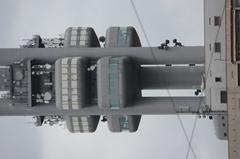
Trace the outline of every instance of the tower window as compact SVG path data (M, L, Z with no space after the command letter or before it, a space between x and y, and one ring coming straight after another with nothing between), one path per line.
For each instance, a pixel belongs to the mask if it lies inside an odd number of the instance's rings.
M227 137L227 133L225 131L224 136L225 137Z
M215 42L214 47L215 52L217 53L221 52L221 43L219 42Z
M211 25L211 17L209 17L209 25Z
M221 103L227 103L227 91L221 91L220 94Z
M219 16L215 16L214 19L214 26L220 26L221 24L221 17Z
M215 77L215 82L222 82L222 78L220 77Z

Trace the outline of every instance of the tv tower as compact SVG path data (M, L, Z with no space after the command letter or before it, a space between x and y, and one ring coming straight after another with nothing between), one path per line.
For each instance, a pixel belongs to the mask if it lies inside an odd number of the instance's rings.
M224 0L205 0L204 7L204 46L187 46L177 39L173 38L165 41L156 47L141 47L141 43L135 28L130 26L124 27L117 26L108 28L105 36L98 37L92 27L71 27L67 28L63 37L51 39L44 39L37 34L19 49L0 49L0 116L35 116L35 125L40 126L45 123L52 125L65 122L69 131L73 133L91 133L95 131L100 120L108 123L109 131L118 132L126 131L133 132L137 131L142 115L147 114L171 115L178 114L195 114L201 117L207 117L214 122L217 137L222 140L229 140L229 159L239 159L240 153L240 137L239 76L239 9L240 3L236 1ZM142 91L151 89L165 90L168 96L156 97L144 97ZM196 90L192 96L172 96L169 91L178 89Z

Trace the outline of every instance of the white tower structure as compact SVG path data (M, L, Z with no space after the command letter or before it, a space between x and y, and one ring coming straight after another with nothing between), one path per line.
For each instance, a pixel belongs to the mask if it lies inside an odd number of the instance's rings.
M206 116L213 120L217 137L222 140L229 140L229 159L240 159L240 92L239 88L240 82L240 51L239 46L240 0L204 0L204 46L184 46L174 38L174 46L169 46L169 40L157 47L141 47L141 43L136 30L132 27L110 27L107 31L105 37L101 37L100 41L105 43L103 48L100 44L98 38L93 28L89 27L69 27L65 32L64 38L44 39L36 35L19 49L0 49L0 116L36 116L36 126L40 126L44 123L55 124L66 122L68 130L73 133L81 133L94 132L102 115L102 121L107 121L109 130L113 132L120 132L125 131L136 132L143 114L194 114ZM177 96L172 97L169 93L167 97L144 97L141 91L149 89L196 89L195 93L190 97Z

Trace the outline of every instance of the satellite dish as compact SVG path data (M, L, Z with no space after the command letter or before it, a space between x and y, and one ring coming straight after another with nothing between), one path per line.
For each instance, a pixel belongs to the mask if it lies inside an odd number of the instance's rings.
M22 69L17 69L14 73L14 80L19 81L23 79L24 78L23 71Z
M100 36L99 39L100 42L105 42L106 38L104 36Z

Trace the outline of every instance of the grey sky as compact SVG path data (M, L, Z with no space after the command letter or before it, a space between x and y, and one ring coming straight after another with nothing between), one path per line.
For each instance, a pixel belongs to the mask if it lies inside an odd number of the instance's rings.
M97 158L104 159L129 159L134 158L143 159L148 158L155 159L162 158L166 159L179 158L185 158L188 145L185 138L176 116L143 116L138 132L133 134L123 133L118 134L109 132L106 123L100 123L96 132L92 134L70 134L67 130L60 127L46 127L36 128L31 124L27 123L32 119L27 117L0 117L0 134L1 138L0 143L0 158L11 159L19 158L32 159L50 159L54 158L63 159L67 158L72 159L82 158L89 159ZM29 0L1 0L0 11L1 31L0 47L18 47L22 39L29 38L34 34L39 34L43 37L54 37L63 32L69 26L92 26L98 35L104 35L106 30L110 26L125 26L130 25L135 26L140 36L143 46L147 46L143 35L135 15L131 7L129 0L103 0L99 1L95 0L43 0L39 1ZM177 38L182 41L184 45L203 45L203 1L183 0L134 0L152 46L158 45L166 39L170 39ZM199 159L227 159L227 142L223 141L217 140L214 134L213 124L206 119L200 119L198 124L193 142L194 149ZM189 136L193 125L194 116L182 116L183 120ZM193 158L192 153L188 159Z

